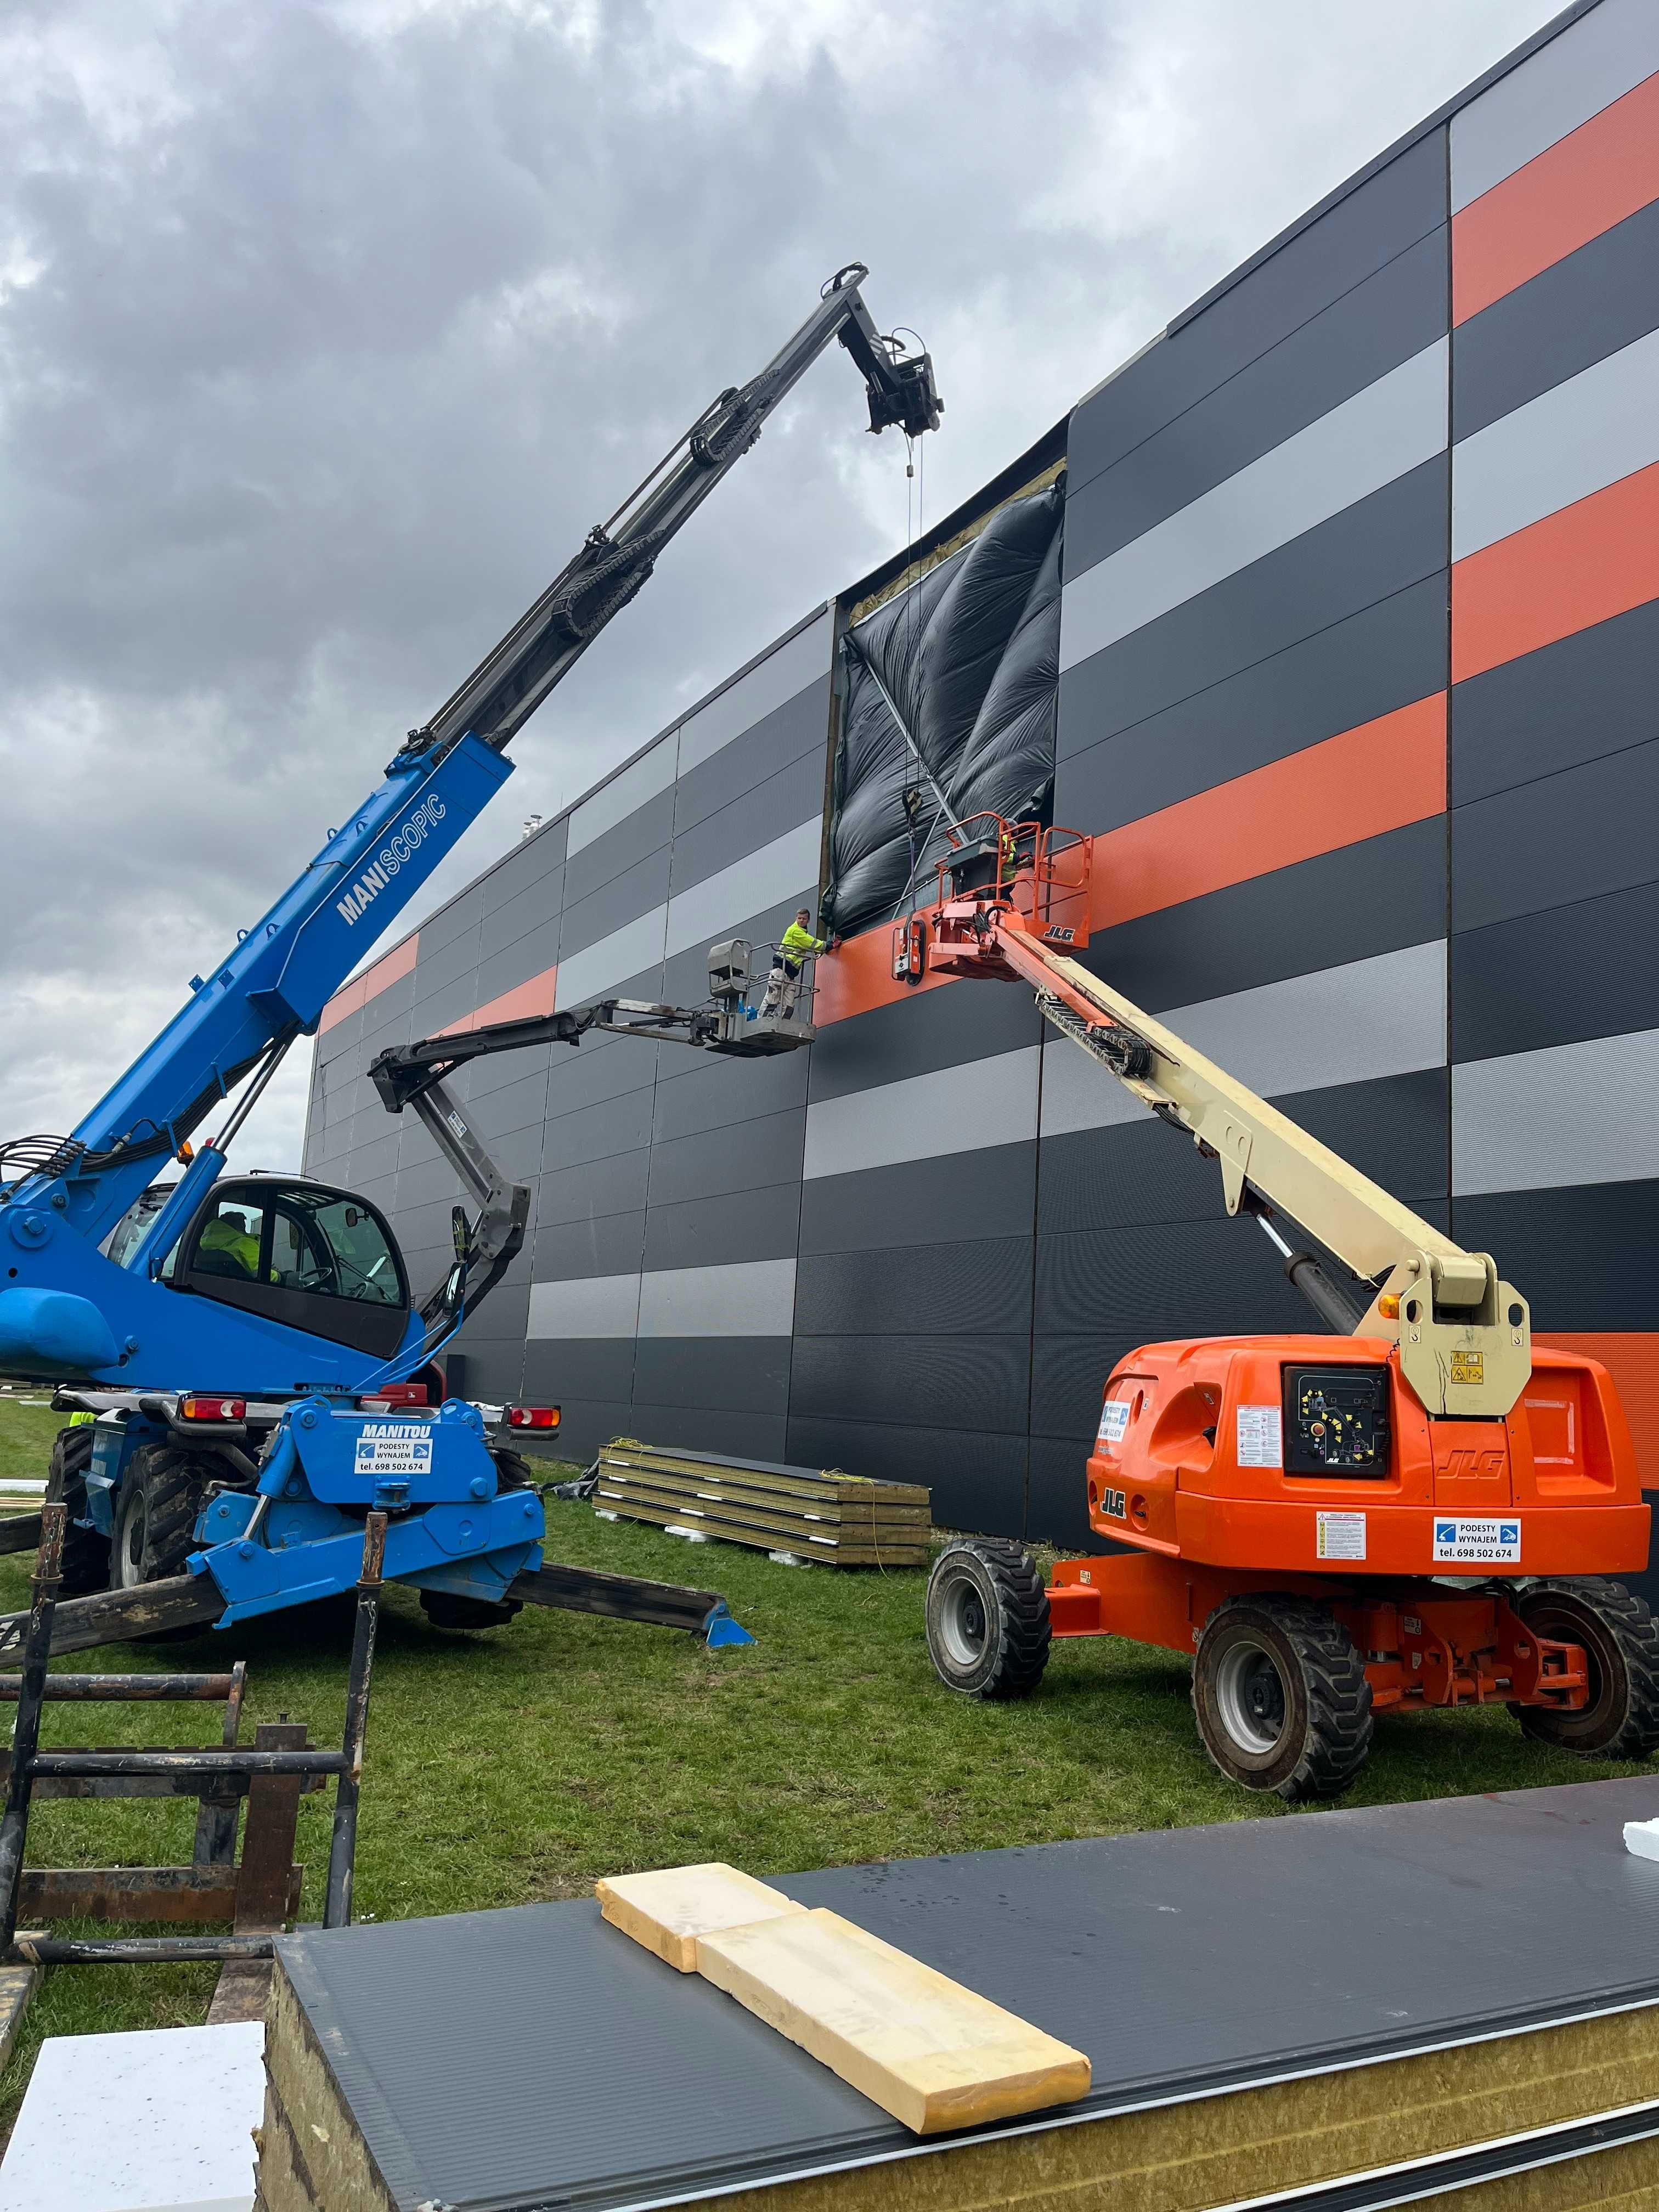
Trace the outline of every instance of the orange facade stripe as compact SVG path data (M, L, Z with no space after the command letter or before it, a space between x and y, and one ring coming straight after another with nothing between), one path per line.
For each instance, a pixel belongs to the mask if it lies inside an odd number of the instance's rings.
M1540 1346L1577 1352L1597 1360L1610 1371L1633 1437L1642 1487L1659 1492L1659 1332L1565 1332L1552 1330L1535 1336Z
M1654 464L1455 563L1452 572L1452 670L1456 683L1659 598L1659 464Z
M1446 695L1439 692L1094 839L1090 927L1097 932L1438 814L1447 806Z
M557 969L555 965L532 977L526 982L483 1005L466 1016L434 1033L441 1036L466 1034L497 1023L535 1018L553 1012Z
M1447 804L1446 695L1438 693L1094 839L1091 927L1096 932L1438 814ZM892 979L890 924L865 932L817 963L814 1020L826 1025L954 980L932 976L914 988Z
M1659 198L1659 74L1654 75L1458 213L1452 224L1453 320L1460 324Z
M362 975L343 988L326 1003L319 1020L319 1033L325 1032L412 970L417 960L418 931L396 946Z

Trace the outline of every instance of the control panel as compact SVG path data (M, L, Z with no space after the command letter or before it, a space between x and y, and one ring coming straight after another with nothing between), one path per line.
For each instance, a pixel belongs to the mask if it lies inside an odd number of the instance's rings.
M1383 1366L1322 1365L1287 1368L1285 1373L1285 1470L1287 1474L1381 1479L1389 1473L1389 1373Z

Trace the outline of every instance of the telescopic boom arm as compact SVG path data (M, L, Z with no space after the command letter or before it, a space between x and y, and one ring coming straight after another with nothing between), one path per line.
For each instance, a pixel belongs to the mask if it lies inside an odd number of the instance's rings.
M1287 1274L1334 1330L1398 1343L1403 1372L1431 1416L1501 1417L1516 1402L1532 1370L1528 1304L1498 1274L1491 1255L1468 1253L1089 970L1042 941L1042 920L982 899L945 903L934 921L927 966L947 972L1010 972L1032 986L1041 1013L1160 1117L1183 1130L1219 1165L1227 1212L1255 1213L1284 1258ZM1292 1249L1273 1225L1275 1212L1298 1226L1350 1269L1365 1294L1356 1299L1307 1250Z

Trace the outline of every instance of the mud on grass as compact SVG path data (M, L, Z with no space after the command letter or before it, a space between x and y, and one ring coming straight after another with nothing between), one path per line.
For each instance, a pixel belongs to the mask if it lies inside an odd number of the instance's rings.
M389 1919L581 1895L599 1874L717 1857L758 1874L1212 1821L1288 1816L1278 1801L1245 1797L1211 1773L1193 1732L1187 1668L1172 1655L1102 1638L1058 1647L1039 1692L1026 1703L985 1707L946 1694L933 1677L922 1635L922 1574L788 1570L735 1547L689 1545L640 1525L599 1522L586 1506L549 1502L549 1556L608 1571L717 1588L758 1640L752 1648L710 1651L681 1633L527 1607L508 1627L474 1636L430 1629L411 1591L392 1589L383 1607L362 1804L356 1890L358 1917ZM314 1741L338 1741L351 1630L349 1600L161 1647L118 1646L59 1661L65 1668L162 1671L249 1663L246 1728L283 1715L308 1723ZM1583 1764L1523 1741L1506 1714L1493 1711L1379 1720L1372 1759L1346 1802L1367 1804L1597 1778L1632 1769ZM158 1968L58 1969L49 1974L0 2089L0 2125L9 2124L42 2035L189 2023L205 2015L212 1970ZM34 1865L185 1863L190 1856L194 1806L48 1802L33 1816L28 1860ZM123 1708L47 1707L46 1741L201 1741L207 1707L137 1705ZM43 1474L57 1417L0 1398L0 1474ZM297 1847L307 1869L305 1917L320 1917L332 1796L304 1800ZM0 1559L0 1607L26 1603L27 1561Z

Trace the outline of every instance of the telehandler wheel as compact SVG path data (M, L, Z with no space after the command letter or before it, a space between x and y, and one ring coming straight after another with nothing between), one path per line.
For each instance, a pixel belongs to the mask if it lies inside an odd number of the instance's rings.
M209 1454L179 1451L164 1444L150 1444L137 1451L122 1483L117 1509L109 1582L112 1589L128 1589L184 1572L188 1554L196 1548L194 1528L205 1498L208 1483L223 1465Z
M1271 1594L1229 1600L1209 1616L1195 1655L1192 1698L1199 1732L1210 1759L1225 1778L1249 1790L1274 1791L1291 1802L1335 1796L1350 1786L1367 1758L1373 1731L1371 1690L1358 1652L1331 1613L1307 1599Z
M489 1601L441 1591L422 1589L419 1601L432 1625L436 1628L458 1631L483 1630L507 1624L523 1608L520 1601Z
M490 1446L489 1452L495 1468L499 1492L503 1492L538 1486L538 1473L532 1462L517 1452L506 1446Z
M1509 1706L1527 1737L1583 1756L1627 1761L1647 1759L1659 1745L1659 1628L1644 1600L1613 1580L1588 1577L1581 1579L1539 1581L1514 1598L1515 1609L1534 1635L1581 1644L1589 1658L1589 1702L1578 1711L1516 1705Z
M977 1538L955 1540L941 1553L930 1575L926 1600L926 1631L929 1652L939 1678L948 1687L983 1700L1006 1700L1028 1696L1042 1678L1048 1653L1050 1633L1048 1594L1035 1563L1018 1543L1004 1540Z
M86 1474L91 1464L94 1430L89 1423L63 1427L55 1437L51 1457L46 1498L51 1502L63 1502L70 1510L64 1534L61 1590L64 1595L79 1595L103 1590L109 1586L111 1556L110 1540L92 1528L76 1526L76 1521L87 1512Z

